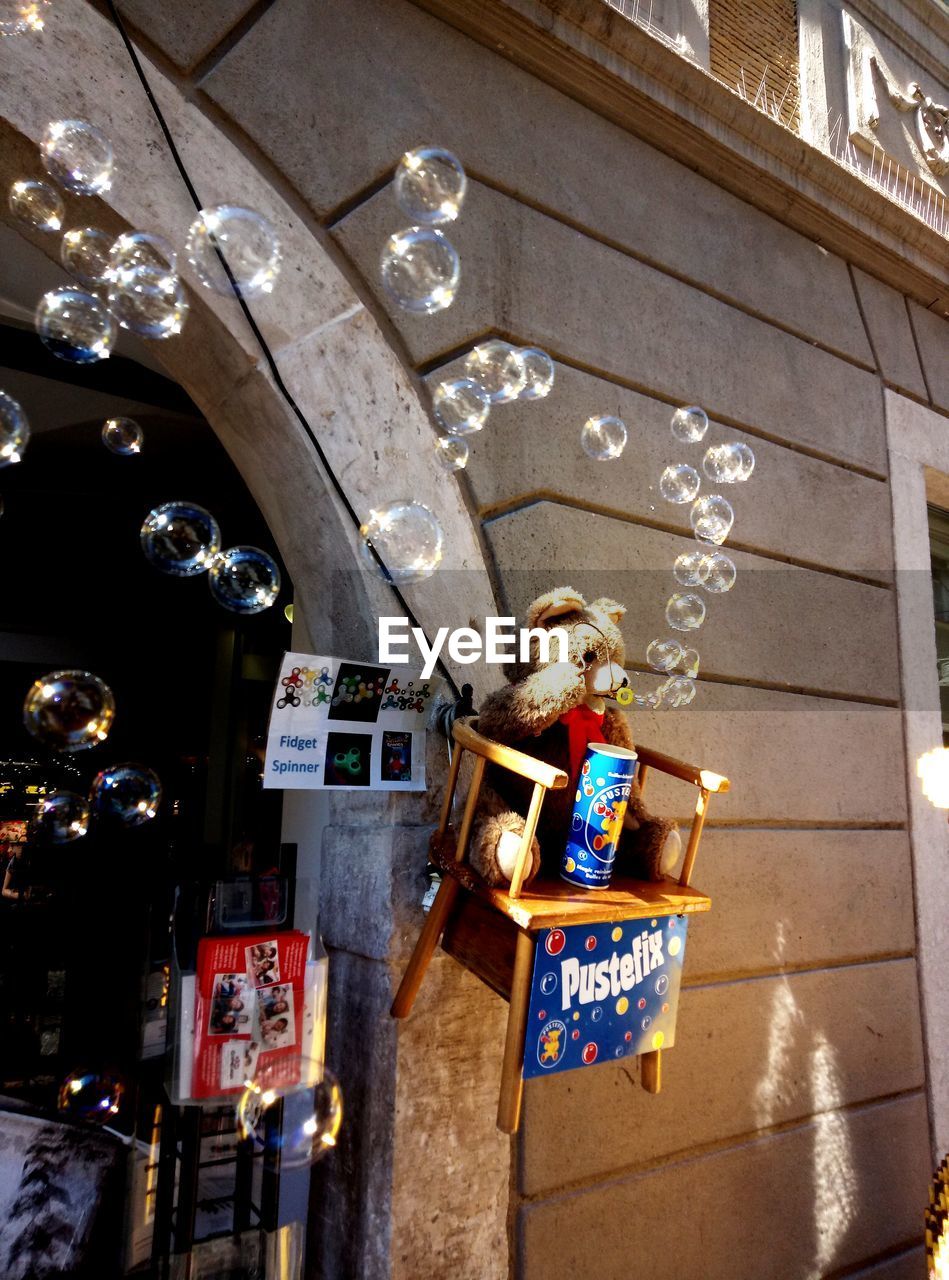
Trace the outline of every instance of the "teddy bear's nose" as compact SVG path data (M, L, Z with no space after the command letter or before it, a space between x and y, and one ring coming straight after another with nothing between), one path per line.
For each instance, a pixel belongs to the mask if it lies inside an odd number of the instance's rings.
M628 677L624 675L624 676L618 688L625 688L629 686L629 681Z

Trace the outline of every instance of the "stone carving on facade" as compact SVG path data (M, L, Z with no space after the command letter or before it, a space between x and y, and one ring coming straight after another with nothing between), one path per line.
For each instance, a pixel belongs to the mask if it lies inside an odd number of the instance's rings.
M935 102L917 82L911 82L904 93L892 81L876 56L872 54L869 59L871 68L883 82L890 102L900 113L914 112L918 144L928 166L934 174L941 175L949 173L949 107ZM879 127L879 114L874 112L868 115L867 125L874 130Z

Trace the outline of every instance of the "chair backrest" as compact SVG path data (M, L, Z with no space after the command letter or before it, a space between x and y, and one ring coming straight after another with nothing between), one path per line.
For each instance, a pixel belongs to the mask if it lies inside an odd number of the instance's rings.
M449 825L462 756L467 751L475 756L474 769L456 845L455 860L460 863L465 857L487 763L509 770L535 783L509 892L511 898L519 897L530 860L530 849L546 790L566 787L570 780L564 771L525 753L487 738L478 731L476 717L455 720L451 734L459 749L454 752L438 829L443 837ZM729 779L719 774L678 760L638 744L636 748L639 759L637 782L642 792L650 768L662 772L695 786L699 791L679 882L684 887L689 886L711 794L724 793L730 789Z

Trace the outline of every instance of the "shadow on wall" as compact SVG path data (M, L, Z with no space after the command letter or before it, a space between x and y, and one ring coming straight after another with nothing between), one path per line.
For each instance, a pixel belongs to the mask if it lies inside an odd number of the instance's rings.
M823 1031L808 1026L794 996L787 976L776 979L768 1030L766 1067L755 1092L755 1112L758 1129L770 1128L780 1110L785 1091L796 1087L792 1076L795 1059L806 1062L814 1130L812 1158L814 1257L807 1274L808 1280L820 1280L830 1269L856 1216L859 1186L847 1124L839 1110L844 1101L836 1050ZM778 921L773 956L779 966L783 966L787 923ZM803 1043L810 1046L802 1053L794 1053Z

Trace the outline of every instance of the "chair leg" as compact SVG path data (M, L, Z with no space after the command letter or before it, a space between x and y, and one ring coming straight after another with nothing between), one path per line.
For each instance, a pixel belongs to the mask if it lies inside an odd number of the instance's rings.
M536 938L519 929L517 937L505 1047L502 1070L497 1122L498 1129L509 1134L515 1133L519 1125L523 1086L523 1061L526 1027L530 997Z
M641 1085L648 1093L657 1094L661 1089L661 1049L641 1054Z
M458 882L453 876L445 875L433 902L391 1007L391 1016L404 1019L410 1013L425 973L444 928L460 887Z

